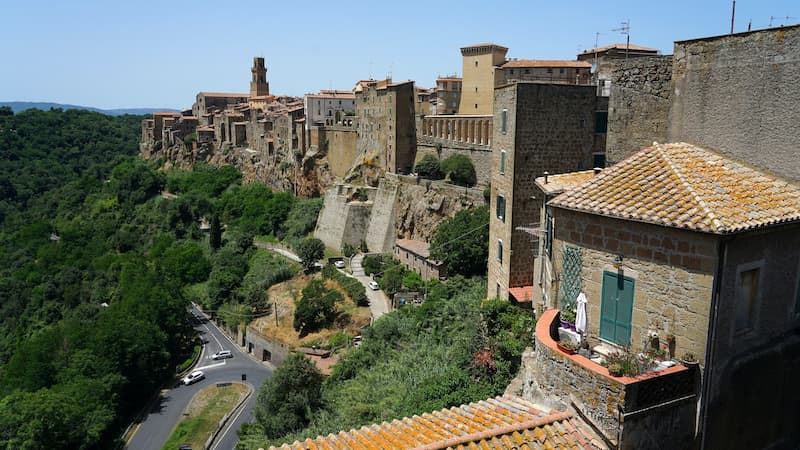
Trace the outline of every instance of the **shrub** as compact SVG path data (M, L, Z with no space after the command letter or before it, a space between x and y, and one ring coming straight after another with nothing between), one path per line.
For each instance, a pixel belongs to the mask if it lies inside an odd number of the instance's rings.
M645 372L654 366L653 360L649 357L645 355L636 355L629 352L615 352L608 355L605 359L603 365L611 370L612 366L617 365L622 369L618 372L626 376L633 377Z
M441 162L441 169L446 175L452 183L463 186L470 187L475 185L477 181L475 169L471 160L466 156L458 154L454 154L447 158Z
M442 179L442 174L441 163L437 157L431 154L426 154L420 161L416 163L414 170L419 176L434 179Z
M326 265L322 270L322 274L325 278L334 280L342 287L350 298L359 306L369 306L369 301L367 297L365 287L357 279L349 277L343 274L330 265Z

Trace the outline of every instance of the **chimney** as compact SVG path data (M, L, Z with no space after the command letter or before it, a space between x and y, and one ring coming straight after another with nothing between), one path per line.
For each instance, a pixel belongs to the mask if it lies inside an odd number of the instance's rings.
M548 184L548 180L549 172L545 171L544 174L544 175L545 181L544 179L545 184Z
M595 175L601 172L602 170L602 168L598 167L594 167L593 170Z

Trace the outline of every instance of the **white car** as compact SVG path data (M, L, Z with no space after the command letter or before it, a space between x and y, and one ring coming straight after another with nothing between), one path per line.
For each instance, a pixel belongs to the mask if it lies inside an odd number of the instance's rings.
M227 350L222 350L214 354L210 357L214 360L217 360L229 358L233 358L233 355L231 351Z
M336 268L343 269L345 268L345 264L344 261L339 260L339 261L334 262L334 265Z
M182 380L183 384L188 386L205 378L205 376L203 372L199 370L192 372L184 378Z
M379 290L379 286L377 282L373 281L370 281L368 284L369 288L373 290Z

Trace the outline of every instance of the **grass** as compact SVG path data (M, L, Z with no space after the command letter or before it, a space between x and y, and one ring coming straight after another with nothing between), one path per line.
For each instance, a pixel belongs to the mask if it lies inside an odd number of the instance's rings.
M181 444L188 444L197 449L204 448L205 443L215 430L223 416L232 409L248 389L243 385L236 383L223 387L210 386L203 389L195 395L187 408L188 415L180 421L168 440L161 450L170 450L178 448Z
M201 349L201 345L195 345L192 353L178 368L177 372L180 373L187 369L194 361L196 356L200 353Z

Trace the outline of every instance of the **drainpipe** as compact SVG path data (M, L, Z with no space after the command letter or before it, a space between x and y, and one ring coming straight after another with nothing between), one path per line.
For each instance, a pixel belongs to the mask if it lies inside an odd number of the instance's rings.
M721 291L722 291L722 279L723 271L727 261L727 243L730 239L722 239L718 244L717 259L718 263L715 269L711 303L709 315L711 326L708 333L708 337L706 346L705 373L701 374L700 419L700 432L701 436L700 449L706 448L707 427L708 413L708 403L711 386L711 382L714 365L714 358L716 343L718 317Z

